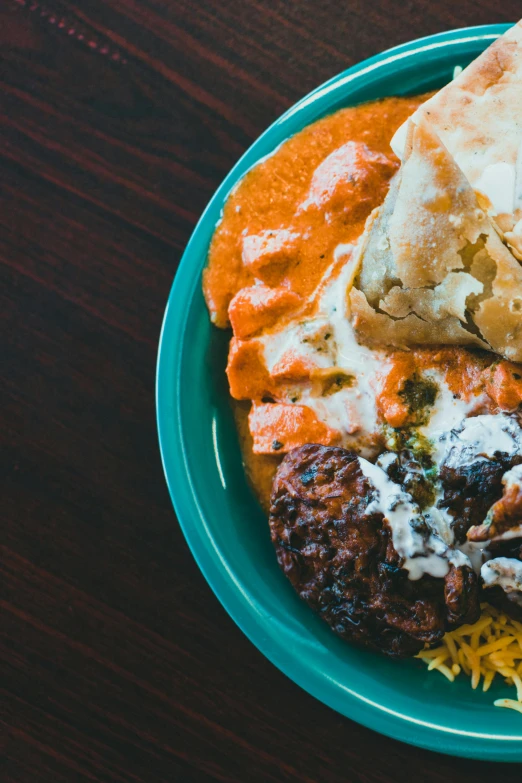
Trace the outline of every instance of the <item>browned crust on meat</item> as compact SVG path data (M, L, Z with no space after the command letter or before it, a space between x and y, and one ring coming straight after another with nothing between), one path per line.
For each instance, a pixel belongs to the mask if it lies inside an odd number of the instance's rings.
M372 487L361 471L357 455L344 449L308 444L289 453L279 468L274 482L270 518L270 530L280 566L300 596L343 638L395 657L407 657L415 654L427 644L439 642L447 629L464 622L474 622L479 614L477 577L469 568L451 568L445 580L426 576L417 581L410 580L392 543L390 531L381 513L368 514L367 509L372 497Z

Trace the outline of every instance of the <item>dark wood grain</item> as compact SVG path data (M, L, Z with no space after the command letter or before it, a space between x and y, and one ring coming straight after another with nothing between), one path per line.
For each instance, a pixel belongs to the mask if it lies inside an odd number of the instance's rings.
M1 0L0 13L2 120L0 208L1 310L4 326L2 373L2 477L0 671L0 780L21 782L113 781L119 783L226 781L237 783L326 783L403 781L408 770L427 783L488 781L493 773L508 783L520 780L520 769L452 759L404 746L346 720L308 696L267 662L228 618L198 571L176 523L162 475L154 420L154 380L156 349L164 306L179 257L198 217L217 185L244 149L279 114L310 89L352 63L405 40L457 26L515 20L521 9L518 0L438 0L353 0L119 0L59 1Z

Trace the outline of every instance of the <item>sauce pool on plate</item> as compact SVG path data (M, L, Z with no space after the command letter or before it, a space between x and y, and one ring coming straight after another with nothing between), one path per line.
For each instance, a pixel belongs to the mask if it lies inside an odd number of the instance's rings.
M400 165L388 144L395 131L424 99L416 98L392 98L341 110L309 126L286 142L248 173L230 195L212 241L203 281L204 294L213 324L223 328L233 325L235 335L243 340L264 328L276 328L289 321L295 312L307 307L307 301L332 263L335 248L355 243L363 230L365 221L371 210L383 200L391 177ZM248 476L266 510L268 505L272 479L282 455L253 454L252 437L248 425L248 403L234 402L235 414ZM251 374L254 361L246 361L245 374ZM229 306L236 299L230 314Z

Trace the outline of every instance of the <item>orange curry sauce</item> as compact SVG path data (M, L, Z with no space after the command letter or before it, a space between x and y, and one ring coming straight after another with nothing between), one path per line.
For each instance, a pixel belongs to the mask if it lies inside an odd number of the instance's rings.
M204 292L211 318L215 326L233 328L227 371L232 398L237 399L236 414L247 471L261 501L266 508L273 474L284 452L307 442L338 443L340 434L318 419L310 407L278 401L278 385L312 379L313 369L290 351L268 372L257 335L314 314L314 292L333 261L335 247L358 241L370 211L384 200L390 180L400 166L388 143L395 131L427 96L416 98L391 98L342 110L313 124L283 144L274 154L248 173L228 198L221 221L213 237L203 281ZM487 392L493 409L512 409L522 400L522 374L520 368L489 355L460 348L426 349L410 351L390 351L375 390L378 414L392 427L401 427L408 423L409 409L399 393L408 378L426 368L442 370L451 392L466 399Z

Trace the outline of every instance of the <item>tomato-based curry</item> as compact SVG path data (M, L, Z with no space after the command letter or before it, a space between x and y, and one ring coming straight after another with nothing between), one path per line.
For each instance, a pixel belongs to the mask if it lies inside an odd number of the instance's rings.
M277 292L269 301L260 303L258 310L263 312L263 324L271 321L313 292L330 263L333 250L338 244L355 241L361 233L367 216L384 198L389 180L400 164L388 145L393 133L421 102L420 98L388 98L381 101L341 110L307 127L279 147L274 154L253 168L241 181L229 197L212 241L203 287L212 321L219 327L226 327L231 323L244 335L237 316L228 314L229 306L238 291L251 287L258 279ZM257 309L255 301L248 309L250 314ZM285 299L289 290L297 298ZM259 314L255 323L261 324Z
M307 127L249 172L230 194L211 244L202 286L212 321L219 327L233 329L227 372L248 476L265 508L268 504L272 478L284 452L305 443L341 444L341 433L302 399L302 383L306 383L324 400L353 385L353 377L321 359L329 353L330 329L316 317L322 283L326 276L333 279L346 264L371 211L382 202L399 163L388 144L395 131L427 96L420 98L392 98L342 110ZM429 385L416 383L428 369L439 373L454 396L469 401L480 397L480 411L514 408L522 398L522 378L519 366L495 359L491 354L453 347L380 352L381 367L372 382L376 409L381 421L393 428L404 427L418 416L419 389L429 396ZM301 327L300 343L306 350L297 351L291 340L271 363L266 359L271 350L265 336L290 334L295 322ZM348 401L345 408L348 419L353 418L346 431L355 433L360 424Z

